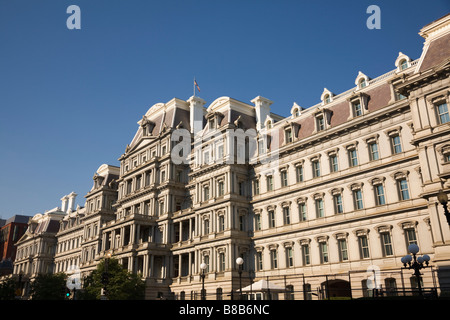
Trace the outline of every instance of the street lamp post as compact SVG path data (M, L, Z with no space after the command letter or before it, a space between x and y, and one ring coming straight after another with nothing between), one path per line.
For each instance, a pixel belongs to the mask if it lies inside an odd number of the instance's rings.
M242 272L244 260L240 257L239 256L236 260L236 262L238 266L239 279L240 293L240 299L241 301L243 297L242 294Z
M447 206L448 200L448 195L442 191L441 189L437 195L438 200L441 204L443 206L444 212L445 215L448 223L450 226L450 214L449 210Z
M202 282L201 299L202 300L206 300L205 288L204 287L205 275L205 271L207 267L208 266L204 263L201 263L200 267L201 271L200 278L201 276Z
M408 251L413 255L407 255L401 258L401 261L406 269L413 269L418 283L419 294L422 298L423 295L421 283L421 276L420 269L430 267L428 266L430 258L427 254L422 256L416 257L416 255L419 251L419 247L415 244L408 245Z

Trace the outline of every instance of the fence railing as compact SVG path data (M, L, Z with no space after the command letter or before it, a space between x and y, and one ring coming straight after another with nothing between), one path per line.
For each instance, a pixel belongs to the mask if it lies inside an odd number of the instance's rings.
M183 291L174 293L171 298L177 300L234 300L331 300L397 298L414 298L435 299L443 296L450 297L450 287L438 286L438 270L431 268L423 271L420 287L416 278L409 270L401 269L396 269L379 271L372 276L369 272L358 271L336 274L306 275L299 274L283 275L276 275L257 278L251 278L234 279L233 291L205 286L206 290L203 298L200 290ZM256 284L261 280L265 280L267 287L260 288ZM246 279L242 293L237 284Z

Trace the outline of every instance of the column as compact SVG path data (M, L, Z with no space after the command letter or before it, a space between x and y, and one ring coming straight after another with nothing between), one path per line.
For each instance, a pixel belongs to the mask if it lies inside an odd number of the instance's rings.
M188 239L191 240L193 239L192 230L192 220L193 219L189 218L189 235Z
M110 249L115 249L116 247L116 231L115 229L111 231L111 238Z
M154 275L154 255L150 255L150 269L148 273L149 278L150 277L153 277Z
M135 244L135 238L136 226L135 224L131 224L130 227L130 236L128 245L129 244Z

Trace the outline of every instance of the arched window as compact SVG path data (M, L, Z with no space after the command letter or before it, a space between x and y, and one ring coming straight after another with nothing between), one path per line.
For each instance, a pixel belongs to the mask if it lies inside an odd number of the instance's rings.
M403 59L400 63L400 70L404 70L408 68L408 61L405 59Z
M364 79L361 79L359 83L361 89L362 88L363 88L367 86L367 82L366 79L362 78Z

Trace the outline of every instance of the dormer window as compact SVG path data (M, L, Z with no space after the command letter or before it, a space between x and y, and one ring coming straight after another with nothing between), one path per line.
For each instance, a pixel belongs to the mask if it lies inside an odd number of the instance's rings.
M400 70L404 70L408 68L408 61L405 59L403 59L400 63Z
M295 118L300 116L301 114L301 110L303 110L303 108L299 106L295 101L291 109L292 118Z
M285 129L285 143L291 143L293 141L292 136L292 127L291 129L290 127Z
M362 111L361 104L359 101L355 101L357 102L352 103L352 109L354 117L357 117L362 115Z
M397 67L397 72L401 72L401 71L405 70L411 66L411 59L406 55L401 52L399 52L399 54L395 62L395 66Z
M366 79L361 79L359 83L359 87L362 88L366 87L367 86L367 82Z
M332 100L333 93L328 90L329 89L324 88L324 90L321 96L322 104L322 105L330 103L333 99Z
M367 112L368 108L368 103L369 97L366 93L362 92L357 92L347 99L349 103L350 113L350 117L347 119L349 120L353 118L358 117L363 115Z
M317 131L321 131L325 129L325 122L324 118L322 114L321 114L317 116L316 117L316 125Z
M369 77L360 71L359 71L357 76L355 80L355 84L359 90L360 89L365 88L368 84L369 86Z

